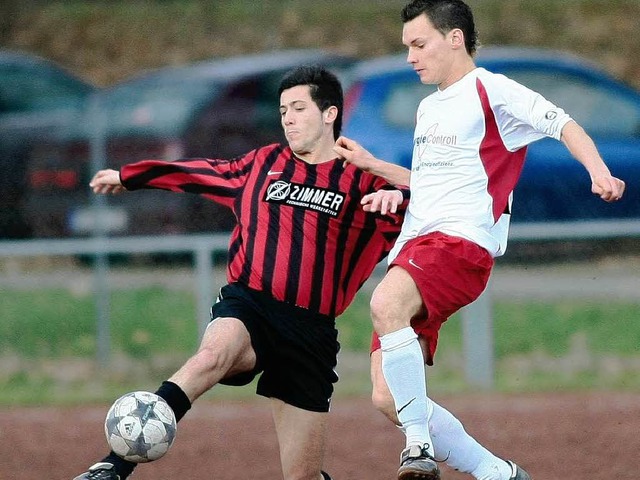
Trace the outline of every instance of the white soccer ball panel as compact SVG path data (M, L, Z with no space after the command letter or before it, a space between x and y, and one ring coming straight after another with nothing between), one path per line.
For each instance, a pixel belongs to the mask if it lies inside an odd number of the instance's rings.
M111 449L117 454L122 457L128 453L129 447L125 440L121 436L117 435L111 435L108 439Z
M175 416L173 411L166 402L157 402L155 406L154 412L158 419L167 424L171 425L175 425L176 421L175 420Z
M136 397L132 395L125 395L116 401L112 406L113 412L113 417L122 417L127 415L136 408L138 403Z
M116 433L126 440L135 441L139 437L143 430L142 425L139 418L131 415L127 415L119 420L116 426Z
M167 437L167 431L165 425L162 421L150 419L141 431L142 434L146 443L153 444L160 443L166 441Z
M142 391L132 392L132 396L137 400L144 403L151 403L161 401L163 401L160 397L153 393L149 392Z
M158 459L164 455L168 450L171 444L164 442L162 443L158 443L152 446L147 452L147 457L148 461L152 461Z

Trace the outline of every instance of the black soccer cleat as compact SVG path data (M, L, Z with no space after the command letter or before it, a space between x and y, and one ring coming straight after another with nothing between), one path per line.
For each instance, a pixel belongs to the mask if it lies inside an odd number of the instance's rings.
M440 480L440 471L434 458L428 452L428 446L426 443L424 446L416 445L409 446L402 452L400 460L400 467L398 471L398 480Z
M73 480L120 480L120 476L116 473L114 465L110 463L104 462L99 462L90 467L89 471L82 474L74 478Z
M512 473L510 480L531 480L531 478L529 474L524 470L520 467L515 464L514 462L507 460L508 465L511 467Z

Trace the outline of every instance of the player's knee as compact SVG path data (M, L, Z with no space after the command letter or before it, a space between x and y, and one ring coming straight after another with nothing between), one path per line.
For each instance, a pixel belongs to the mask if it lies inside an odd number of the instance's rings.
M386 313L388 309L385 299L382 295L377 295L375 291L371 297L369 305L372 319L375 325L377 323L382 323L385 321Z
M370 301L370 311L374 329L379 335L396 329L394 325L402 316L397 308L396 302L391 302L387 296L374 292Z
M203 374L214 372L226 373L230 366L228 362L225 358L226 357L223 352L209 347L203 346L192 358L192 362L196 369Z
M191 360L196 365L196 369L204 373L214 373L218 376L223 377L228 374L250 370L255 363L255 353L251 347L250 338L243 324L234 319L222 318L209 325L198 351Z

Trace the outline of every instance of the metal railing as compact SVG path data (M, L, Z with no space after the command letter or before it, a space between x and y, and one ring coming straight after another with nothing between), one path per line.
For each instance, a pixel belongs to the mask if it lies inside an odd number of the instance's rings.
M117 254L192 253L195 260L196 290L196 320L199 326L199 333L203 333L209 320L204 313L210 309L215 291L212 254L228 250L228 234L198 234L196 235L174 235L127 237L94 237L83 239L44 239L0 242L0 258L48 256L78 256L85 255L95 257L94 268L94 288L96 305L98 348L97 355L100 366L104 367L108 364L110 347L109 290L107 279L109 267L107 259L108 255ZM219 281L220 286L224 281Z
M98 346L97 357L100 366L108 366L110 345L109 290L107 275L109 269L107 255L118 254L191 253L195 258L196 296L196 318L201 336L208 322L208 316L204 313L209 311L215 293L226 279L214 279L212 255L228 251L229 234L195 234L131 237L106 237L100 236L83 239L45 239L14 241L0 241L0 258L12 258L46 256L94 256L94 287L96 306ZM469 384L490 390L494 385L495 364L493 346L493 327L491 289L490 284L484 294L475 302L462 310L463 334L463 345L465 356L465 376ZM613 220L527 224L512 224L510 235L511 241L589 240L640 237L640 220Z

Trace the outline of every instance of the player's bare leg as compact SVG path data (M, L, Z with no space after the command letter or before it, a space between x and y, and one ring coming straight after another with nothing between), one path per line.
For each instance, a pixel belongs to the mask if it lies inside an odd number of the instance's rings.
M401 454L397 480L440 480L440 472L434 457L434 449L428 426L429 419L432 413L432 406L427 394L424 358L418 336L410 325L411 319L424 310L421 296L416 284L411 276L403 267L395 266L389 270L372 295L370 306L373 325L380 338L381 366L386 383L393 397L396 412L403 427L406 439L406 447Z
M208 325L198 350L169 380L180 386L192 402L215 385L224 378L253 369L256 361L249 334L244 325L240 320L233 318L217 318Z
M243 323L234 318L219 318L209 324L197 352L156 392L168 402L176 414L178 421L190 407L192 402L224 378L253 369L256 359L248 333ZM111 451L102 461L95 464L86 472L73 480L125 480L137 465L121 459Z
M280 448L280 456L284 480L320 480L328 478L327 474L322 475L321 470L326 446L328 413L310 411L301 409L285 403L280 400L272 398L271 401L273 418Z

